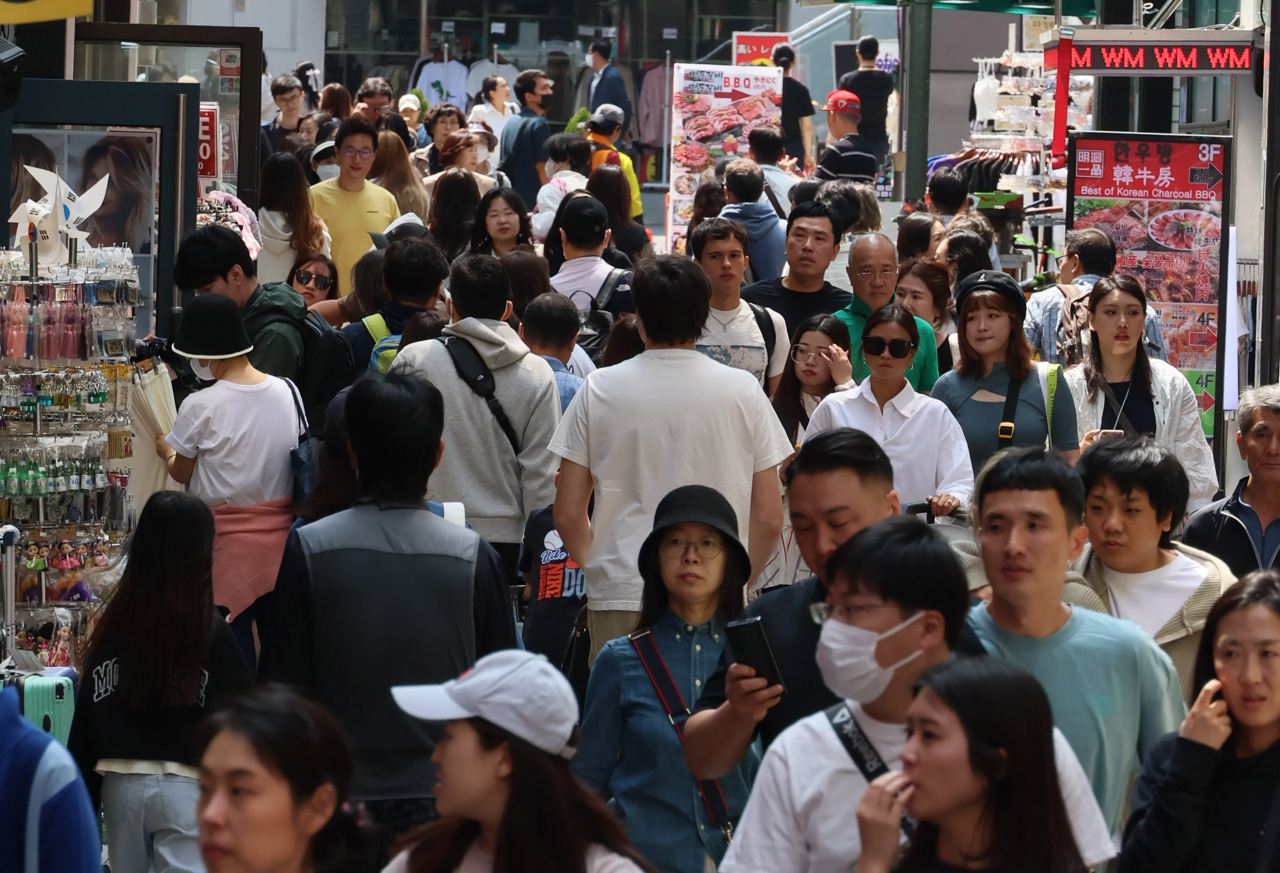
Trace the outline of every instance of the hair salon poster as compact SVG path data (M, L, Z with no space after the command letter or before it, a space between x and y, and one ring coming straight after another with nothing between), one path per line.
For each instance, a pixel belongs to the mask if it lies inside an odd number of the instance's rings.
M741 67L710 65L675 64L674 87L669 201L666 224L668 252L683 252L687 228L693 213L695 192L703 175L711 178L716 164L721 158L748 157L747 136L757 127L767 124L780 125L781 111L782 71L775 67Z
M1227 277L1227 242L1224 224L1230 220L1230 137L1090 132L1074 136L1069 140L1067 224L1068 229L1100 228L1114 240L1117 252L1116 272L1136 278L1146 292L1149 306L1160 315L1161 331L1169 362L1187 376L1199 401L1206 435L1213 436L1224 345L1219 343L1220 326L1226 323Z

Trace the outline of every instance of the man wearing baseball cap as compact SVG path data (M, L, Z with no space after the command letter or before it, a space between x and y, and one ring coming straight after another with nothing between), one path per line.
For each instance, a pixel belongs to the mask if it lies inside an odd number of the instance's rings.
M822 108L827 114L830 140L821 157L815 176L823 180L846 179L874 184L878 166L875 149L858 135L858 126L861 120L861 105L858 96L849 91L838 89L831 92Z
M591 165L592 170L605 163L613 164L621 167L628 180L632 202L631 217L641 217L643 212L638 181L631 158L617 149L615 143L622 137L627 113L615 104L605 103L598 106L586 122L586 138L592 145L593 151Z
M552 288L570 299L582 311L591 310L593 300L603 309L616 316L635 310L630 298L631 271L615 268L603 259L602 255L610 240L608 212L604 204L593 196L576 196L563 206L560 231L565 261L551 281Z

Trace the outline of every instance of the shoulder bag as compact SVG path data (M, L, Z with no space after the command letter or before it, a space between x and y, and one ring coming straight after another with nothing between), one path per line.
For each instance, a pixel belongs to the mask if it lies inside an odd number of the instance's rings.
M824 714L846 751L869 785L876 779L891 771L865 735L847 703L842 702L824 710ZM914 831L915 823L913 819L904 813L901 824L902 831L909 837Z

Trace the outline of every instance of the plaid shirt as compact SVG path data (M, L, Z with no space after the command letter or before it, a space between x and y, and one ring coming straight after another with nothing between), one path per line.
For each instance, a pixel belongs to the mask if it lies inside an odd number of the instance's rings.
M586 381L581 377L571 373L559 359L551 356L541 355L543 359L547 361L554 373L561 402L561 413L564 414L579 388Z
M1061 363L1057 347L1058 332L1061 322L1064 297L1055 287L1032 294L1028 302L1024 326L1025 335L1043 362ZM1160 315L1152 308L1147 306L1144 331L1146 336L1148 355L1167 362L1167 354L1160 329ZM1095 274L1086 274L1075 278L1071 284L1089 289L1102 277Z

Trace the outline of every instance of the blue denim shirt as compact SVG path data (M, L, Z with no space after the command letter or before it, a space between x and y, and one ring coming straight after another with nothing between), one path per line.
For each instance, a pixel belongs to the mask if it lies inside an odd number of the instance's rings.
M1057 336L1062 316L1063 294L1054 287L1031 295L1023 325L1025 336L1039 355L1040 360L1050 363L1061 363L1057 348ZM1144 323L1144 331L1147 342L1148 356L1167 362L1167 353L1160 327L1160 313L1148 305ZM1102 277L1096 274L1084 274L1075 278L1071 284L1090 289Z
M558 358L546 355L540 355L551 367L555 376L561 403L561 410L562 416L584 381L584 378L570 372Z
M571 765L574 772L590 789L611 800L638 851L664 873L703 873L707 854L718 866L729 845L725 836L714 824L701 799L696 782L684 763L682 746L630 641L624 637L605 644L591 672L579 747ZM689 709L716 668L725 643L724 620L718 617L696 628L685 623L669 609L651 628L655 642ZM754 743L738 767L719 781L734 822L742 815L760 760L758 745Z

